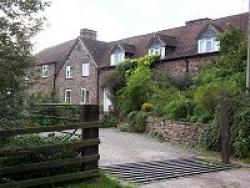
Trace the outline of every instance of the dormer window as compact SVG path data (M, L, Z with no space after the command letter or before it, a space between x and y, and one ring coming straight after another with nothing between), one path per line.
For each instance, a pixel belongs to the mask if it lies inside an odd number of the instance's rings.
M43 78L47 78L48 77L48 73L49 69L48 71L49 66L47 65L43 65L42 68L42 76Z
M151 56L155 55L159 56L163 59L164 58L170 53L174 51L176 45L175 44L175 38L171 36L161 35L163 34L157 33L155 34L154 34L149 42L148 47L148 52L149 56Z
M161 57L162 58L166 57L165 56L165 47L157 46L153 46L155 47L151 47L149 50L149 56L151 56L156 55Z
M215 38L217 37L211 37L209 38L203 38L198 40L198 53L204 53L215 52L219 51L220 47L220 42Z
M121 51L122 52L114 52L111 56L110 58L111 66L114 66L118 64L123 61L124 61L125 57L125 53Z
M216 27L215 25L209 24L204 27L204 28L200 33L197 38L197 49L198 53L205 53L216 52L220 50L220 42L221 41L217 40L217 36L221 33L220 32Z

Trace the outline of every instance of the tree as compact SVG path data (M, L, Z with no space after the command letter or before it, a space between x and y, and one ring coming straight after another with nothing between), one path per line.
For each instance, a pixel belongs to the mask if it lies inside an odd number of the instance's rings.
M0 123L15 122L21 117L23 108L24 96L25 89L27 89L27 84L25 81L26 72L34 65L35 60L31 53L32 47L31 39L37 32L41 30L45 20L46 19L39 14L50 4L41 0L0 0Z

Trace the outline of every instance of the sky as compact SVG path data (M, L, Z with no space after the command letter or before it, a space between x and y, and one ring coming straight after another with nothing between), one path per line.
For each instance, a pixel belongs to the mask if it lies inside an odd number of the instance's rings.
M50 0L52 4L43 14L45 15L48 20L44 28L34 39L34 53L36 53L43 49L78 37L81 29L86 28L97 31L98 40L105 41L111 41L133 36L149 33L170 28L184 25L186 21L207 17L212 18L219 18L225 16L237 14L248 11L248 0Z

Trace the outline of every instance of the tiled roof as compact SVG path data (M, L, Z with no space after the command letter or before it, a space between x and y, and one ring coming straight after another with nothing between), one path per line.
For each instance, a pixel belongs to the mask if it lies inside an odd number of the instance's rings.
M63 65L68 56L69 55L77 40L78 39L74 39L60 44L52 47L47 48L43 50L36 55L37 61L36 65L42 65L50 63L56 63L56 72L58 72Z
M186 26L178 27L138 36L131 37L111 42L103 42L95 40L87 39L81 39L89 51L96 62L98 66L109 66L110 62L110 56L114 48L118 43L123 47L125 51L133 52L134 56L132 57L138 57L146 55L148 52L148 46L153 37L156 35L167 44L175 46L175 50L172 52L166 55L166 59L180 58L182 57L193 56L197 54L197 38L202 31L210 24L215 27L220 31L224 31L231 25L236 27L240 29L247 30L248 25L249 13L242 13L244 14L235 15L213 20L204 20L200 22L196 22L189 24ZM57 62L62 62L65 56L70 50L75 40L73 40L44 50L37 55L38 59L40 60L38 64L54 61Z

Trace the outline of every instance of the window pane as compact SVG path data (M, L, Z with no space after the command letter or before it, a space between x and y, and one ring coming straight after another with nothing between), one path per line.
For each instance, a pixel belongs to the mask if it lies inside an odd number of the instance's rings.
M84 103L85 94L85 90L81 89L80 94L80 102L83 103Z
M212 50L212 40L206 40L206 52L211 52Z
M43 67L42 65L42 76L44 77L48 77L48 65L44 65Z
M86 93L85 92L86 98L85 99L85 103L89 103L89 91L85 91Z
M82 65L82 76L89 76L90 71L90 67L89 63L85 63L83 64Z
M200 40L199 43L199 52L202 53L206 51L205 40Z
M121 52L116 53L112 54L110 58L111 60L111 65L116 65L125 59L125 54Z
M66 90L65 93L65 102L67 103L71 103L71 91L70 90Z
M219 51L220 49L220 41L218 41L216 40L214 44L214 51Z

